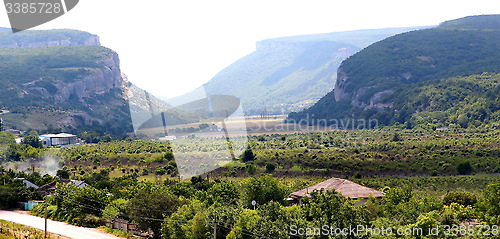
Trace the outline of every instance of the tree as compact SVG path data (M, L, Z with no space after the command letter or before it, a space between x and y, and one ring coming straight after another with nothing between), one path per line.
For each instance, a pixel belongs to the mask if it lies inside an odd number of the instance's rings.
M214 202L218 202L222 204L232 205L236 205L238 202L240 198L240 193L238 187L234 182L225 180L227 181L223 181L217 182L209 189L207 191L209 202L209 204L213 204Z
M287 189L284 185L280 184L278 180L267 174L265 174L258 177L253 177L246 180L243 184L243 196L244 206L250 208L254 207L250 204L254 199L258 205L263 205L271 201L275 201L284 204L284 199L287 194Z
M56 220L63 220L76 225L90 227L95 227L99 226L99 219L102 215L102 211L105 208L109 201L106 190L99 190L89 186L81 188L71 183L69 184L57 184L57 192L50 197L47 197L46 201L44 202L45 206L57 206L56 212L49 216ZM38 216L44 216L44 206L39 206L35 212Z
M467 128L469 120L469 118L465 115L461 114L463 115L459 115L457 119L457 124L458 124L463 128Z
M465 161L460 163L459 163L456 168L458 173L461 175L467 175L472 173L472 167L469 161Z
M491 184L487 186L487 187L484 191L484 197L481 203L481 206L486 213L490 215L494 215L496 216L500 215L500 183L495 183L497 184Z
M152 186L137 192L135 196L127 202L127 209L131 218L135 222L138 224L139 229L145 230L150 229L153 231L153 238L161 238L161 225L164 218L169 216L178 209L178 208L182 203L180 199L165 188L161 187Z
M165 221L162 225L162 229L161 229L163 237L169 239L188 239L188 235L190 231L192 231L192 223L185 223L193 219L197 213L206 209L203 204L203 203L197 200L190 200L188 204L183 205Z
M16 143L14 134L13 134L10 132L0 132L0 145L9 145L15 143Z
M64 169L59 169L61 170L57 170L56 176L62 179L69 179L70 175L70 172Z
M284 207L280 203L272 201L259 208L258 213L259 217L254 224L257 225L254 230L255 234L265 236L269 238L290 238L289 233L291 223L289 218Z
M109 222L112 222L113 219L125 214L126 214L126 206L128 201L127 200L122 198L118 198L110 202L105 208L102 213L102 217Z
M242 156L242 161L245 162L251 161L255 160L255 156L251 148L247 148L244 152Z
M474 206L477 202L478 200L476 195L472 193L463 191L464 192L449 192L444 195L443 200L443 204L445 205L449 205L452 203L457 203L464 206Z
M327 225L332 228L355 228L360 225L368 225L369 221L368 212L365 207L355 206L351 200L333 190L328 191L317 191L311 192L311 196L302 199L302 209L307 220L311 222L311 227L322 227L323 225ZM364 235L349 235L345 238L364 238ZM329 238L328 235L322 235L314 238Z
M36 131L32 131L28 134L30 135L25 136L21 142L22 142L22 144L28 145L34 148L43 148L43 145L41 141L37 132Z
M273 163L267 163L266 166L266 172L269 173L275 172L274 171L276 167Z

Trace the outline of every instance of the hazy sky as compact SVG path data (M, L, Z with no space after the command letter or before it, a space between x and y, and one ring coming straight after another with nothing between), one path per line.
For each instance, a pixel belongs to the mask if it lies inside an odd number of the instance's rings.
M185 93L208 81L225 67L254 50L256 41L274 37L364 29L413 26L436 25L443 21L471 15L500 14L500 0L453 1L447 0L350 0L346 1L334 0L194 0L144 0L140 1L122 0L80 0L79 4L64 16L36 28L41 29L67 28L87 31L100 36L102 45L119 52L122 71L129 76L130 81L158 96L171 97ZM9 27L9 22L5 10L0 8L0 26Z

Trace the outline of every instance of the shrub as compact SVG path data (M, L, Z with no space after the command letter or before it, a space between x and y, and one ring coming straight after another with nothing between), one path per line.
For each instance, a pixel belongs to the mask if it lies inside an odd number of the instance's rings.
M472 167L469 161L465 161L460 163L459 163L456 168L458 173L461 175L468 175L472 173Z
M443 204L445 205L449 205L452 203L456 203L465 206L471 206L475 205L478 201L477 197L475 194L468 192L462 191L464 192L450 192L446 193L443 197Z

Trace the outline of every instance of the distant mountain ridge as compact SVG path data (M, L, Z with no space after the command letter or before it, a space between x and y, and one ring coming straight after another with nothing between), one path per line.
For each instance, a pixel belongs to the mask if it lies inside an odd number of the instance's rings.
M246 56L224 69L200 88L188 94L168 100L172 105L180 105L196 100L205 95L230 95L240 98L244 109L247 115L272 114L280 114L301 109L314 103L328 92L332 90L336 80L336 70L343 60L370 44L395 34L426 27L413 27L409 28L395 28L344 32L287 37L264 40L256 43L256 51Z
M57 46L97 46L101 44L98 36L90 33L76 30L34 30L18 32L14 34L12 32L0 30L0 48L27 47ZM4 30L10 30L9 28Z
M325 96L313 106L306 110L288 115L290 120L299 121L308 118L310 124L314 124L321 118L326 122L332 119L356 119L361 120L374 119L385 125L390 125L398 123L411 125L418 113L425 111L433 112L428 104L429 100L435 104L442 101L435 99L430 95L420 101L413 101L410 92L415 89L427 89L436 88L440 79L478 75L488 72L492 74L500 72L500 15L488 15L486 16L473 16L445 22L434 28L414 31L393 36L372 45L345 60L338 69L338 78L334 90ZM435 116L431 117L435 122L446 123L457 123L458 119L456 115L449 119L454 112L448 112L448 116L441 118ZM488 103L492 114L498 110L494 103ZM452 83L458 85L457 89L467 86L460 81ZM474 118L473 113L469 113L468 118ZM487 79L482 76L475 79ZM441 82L438 88L445 86ZM424 92L418 97L428 94ZM488 87L482 91L489 91ZM470 92L474 94L479 92Z

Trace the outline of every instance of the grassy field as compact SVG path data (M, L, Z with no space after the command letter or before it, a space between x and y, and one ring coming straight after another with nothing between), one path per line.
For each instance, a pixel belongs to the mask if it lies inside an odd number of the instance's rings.
M0 238L5 239L40 239L44 238L44 231L22 225L2 220L0 220ZM68 238L59 235L48 233L46 239L64 239Z

